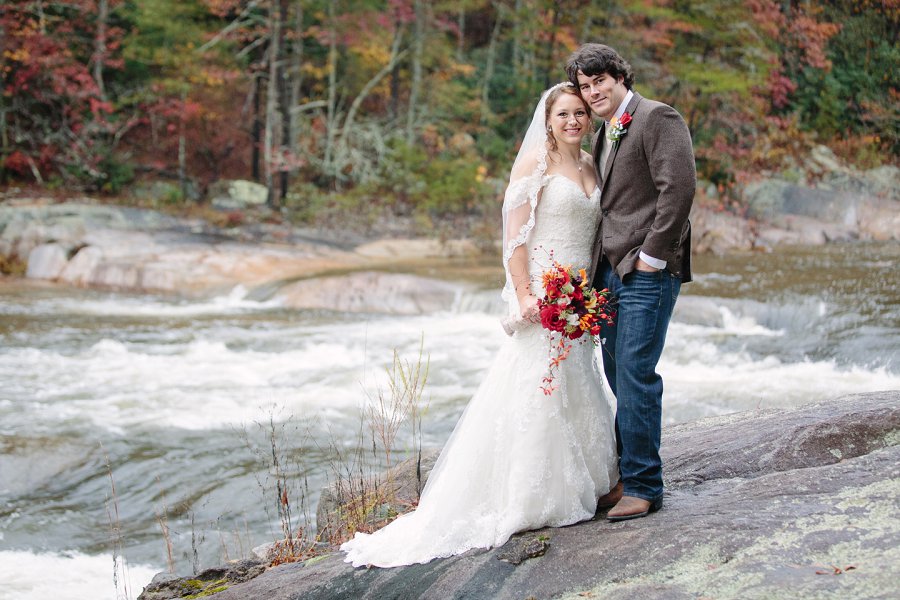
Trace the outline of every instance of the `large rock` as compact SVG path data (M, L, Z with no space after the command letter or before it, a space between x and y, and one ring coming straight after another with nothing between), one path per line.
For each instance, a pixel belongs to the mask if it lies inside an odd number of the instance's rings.
M219 567L207 569L192 577L181 578L170 574L164 573L157 574L145 588L141 595L144 600L170 600L182 598L201 598L211 596L225 590L230 586L253 579L262 573L265 568L263 561L256 559L245 559Z
M274 296L285 305L293 308L324 309L351 312L378 312L392 314L421 314L450 309L460 290L459 285L435 279L403 274L366 271L344 275L301 280L285 285Z
M246 288L348 267L365 259L355 254L312 242L298 242L288 245L237 242L209 231L209 226L197 220L176 219L157 212L123 207L76 203L54 204L36 202L28 205L0 206L0 254L28 259L27 276L87 287L100 287L137 292L161 292L192 296L225 293L240 285Z
M693 252L700 254L709 252L720 255L734 249L749 250L755 246L755 234L749 221L732 213L721 210L714 210L708 207L695 204L690 215L692 230L692 248Z
M51 280L56 279L67 265L68 259L65 249L60 244L52 243L50 244L43 244L32 249L28 256L28 261L26 273L26 278L37 279L46 279Z
M29 259L28 276L88 287L101 287L140 293L169 293L192 297L226 294L238 287L249 289L254 300L270 299L275 294L287 307L414 314L449 308L457 298L462 287L436 279L382 272L403 261L416 262L427 256L457 256L472 253L472 243L450 241L446 244L414 240L384 240L353 249L287 227L268 232L262 224L235 232L224 232L196 219L175 219L152 211L80 203L50 204L38 203L0 207L0 254L20 260Z
M515 537L504 548L476 551L426 564L392 569L352 569L339 553L302 563L282 565L217 594L217 599L316 599L509 598L641 598L645 600L689 598L896 598L900 559L900 390L855 395L789 410L765 410L724 416L665 428L663 442L667 487L664 510L647 518L612 524L601 518L566 528L542 530Z
M223 210L243 210L249 208L265 206L268 196L268 191L265 186L251 181L241 180L221 180L214 183L210 188L209 194L212 199L211 203L213 207Z
M836 165L836 158L823 146L809 158L810 170L819 174L819 179L813 186L777 179L764 179L748 184L742 192L748 216L774 226L784 232L771 234L764 242L815 243L861 239L885 240L900 239L900 169L888 165L867 171L858 171Z

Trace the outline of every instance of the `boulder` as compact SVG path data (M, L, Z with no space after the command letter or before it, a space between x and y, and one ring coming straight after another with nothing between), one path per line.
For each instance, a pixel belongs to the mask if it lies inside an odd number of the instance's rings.
M231 586L255 578L265 570L265 563L258 559L245 559L219 567L207 569L192 577L179 577L166 573L158 573L144 589L140 596L145 600L170 600L182 598L200 598L214 595L227 589Z
M231 241L197 220L177 219L154 211L81 203L49 204L35 203L0 206L0 255L21 261L30 259L26 269L29 277L47 279L80 286L110 288L135 292L162 292L193 296L227 293L239 285L250 287L295 279L300 276L337 270L364 260L355 254L312 242L295 242L287 246L259 242L244 244Z
M662 447L667 485L664 509L644 519L609 524L603 517L558 530L550 528L516 536L503 548L479 550L425 564L391 569L352 569L338 552L301 563L281 565L216 594L222 600L265 598L273 600L301 599L524 598L640 597L644 600L705 597L716 598L885 598L893 596L900 571L900 447L900 390L847 396L794 409L753 411L665 427ZM145 591L139 599L156 598Z
M26 273L26 277L32 279L39 279L54 280L60 275L66 266L68 261L66 251L60 244L52 243L36 246L28 255L28 261Z
M211 185L209 193L213 207L222 210L241 210L258 207L265 206L268 198L268 191L265 186L251 181L241 180L221 180Z
M87 285L92 283L92 276L94 271L101 262L103 258L103 252L99 247L87 246L82 248L70 259L61 272L59 276L59 280L76 285Z
M692 250L696 253L705 253L710 252L720 255L734 249L749 250L753 248L755 243L755 235L748 220L726 211L717 211L706 206L695 205L691 211L692 239Z
M420 314L449 309L453 304L460 289L460 285L440 280L404 274L387 273L375 271L363 271L344 275L300 280L283 286L274 297L290 308L323 309L351 312L379 312L389 314Z
M834 158L825 149L811 155L810 162L818 166L819 180L814 186L802 185L779 179L765 179L748 184L743 191L743 200L747 207L747 216L764 222L783 231L770 233L763 243L819 243L860 239L888 240L900 238L900 169L892 166L883 166L867 171L858 171L833 165Z

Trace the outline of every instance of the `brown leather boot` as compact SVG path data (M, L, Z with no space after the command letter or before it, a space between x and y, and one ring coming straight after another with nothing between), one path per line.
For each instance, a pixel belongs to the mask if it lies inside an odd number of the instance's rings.
M640 518L657 511L662 507L662 496L652 502L644 499L630 496L623 496L619 502L609 512L606 517L609 521L614 522Z
M599 498L597 505L598 509L609 509L613 507L622 499L623 493L623 483L620 481L607 493Z

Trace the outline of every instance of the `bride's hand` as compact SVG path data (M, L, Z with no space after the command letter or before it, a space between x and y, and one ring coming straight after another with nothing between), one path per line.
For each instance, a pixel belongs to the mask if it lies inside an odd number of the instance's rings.
M522 319L529 322L539 322L540 320L539 303L537 298L533 295L529 294L529 295L520 300L520 311Z

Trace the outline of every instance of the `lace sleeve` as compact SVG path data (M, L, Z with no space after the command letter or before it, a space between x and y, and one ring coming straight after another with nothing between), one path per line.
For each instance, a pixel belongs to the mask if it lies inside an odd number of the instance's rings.
M529 251L527 244L529 236L535 224L537 206L540 198L543 181L543 172L546 167L538 168L536 159L529 161L524 170L530 173L523 177L515 178L517 174L514 168L513 178L507 188L504 199L503 212L503 262L506 278L502 298L507 302L509 315L518 317L520 310L517 292L530 287L530 276L528 267Z

